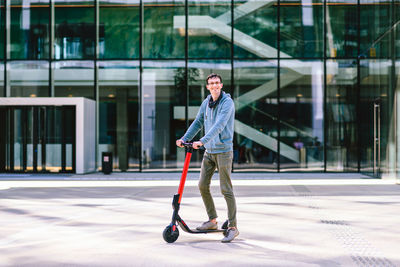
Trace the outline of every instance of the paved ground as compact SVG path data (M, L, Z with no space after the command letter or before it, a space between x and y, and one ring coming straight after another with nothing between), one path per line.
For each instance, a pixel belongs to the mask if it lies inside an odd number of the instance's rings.
M166 179L166 175L153 174L148 177L116 175L105 178L97 173L90 176L59 176L55 178L38 176L0 176L0 266L241 266L400 266L399 246L400 242L400 186L391 181L369 179L353 176L333 176L303 177L308 179L295 179L303 175L296 175L291 178L291 174L274 179L261 179L263 174L245 174L242 178L238 177L233 181L237 198L240 235L231 244L220 243L221 234L193 235L181 231L178 240L172 244L165 243L162 237L162 231L169 222L172 214L171 202L178 186L176 178ZM207 218L196 185L194 173L187 182L182 202L181 216L193 228ZM219 192L218 181L214 180L212 187L221 223L226 217L225 203Z

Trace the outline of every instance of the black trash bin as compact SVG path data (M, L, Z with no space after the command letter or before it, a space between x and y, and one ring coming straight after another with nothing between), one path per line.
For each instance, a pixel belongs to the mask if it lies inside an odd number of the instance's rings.
M102 152L102 172L105 174L110 174L112 171L113 166L112 153L110 152Z

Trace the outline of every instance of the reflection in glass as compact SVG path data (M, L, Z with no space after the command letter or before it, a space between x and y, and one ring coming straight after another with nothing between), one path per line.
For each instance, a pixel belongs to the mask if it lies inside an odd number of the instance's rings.
M277 23L277 12L278 8L277 1L267 0L243 1L245 0L234 0L234 58L275 58L278 56L277 33L278 24ZM224 17L226 20L230 14L228 11ZM230 20L227 24L231 25Z
M304 170L319 171L323 170L324 166L323 146L324 142L323 121L324 121L323 106L324 99L323 64L319 61L308 61L282 60L280 74L280 145L280 164L281 170Z
M357 55L358 47L358 41L357 0L346 0L341 1L333 0L327 0L326 3L326 57L354 57Z
M388 96L391 77L390 78L391 61L385 60L362 60L360 63L360 97L359 101L360 105L360 114L363 114L358 119L361 134L359 135L360 141L360 171L374 173L379 169L383 171L387 168L386 156L387 152L386 150L387 146L389 131L389 108Z
M161 58L184 58L185 54L185 24L177 26L177 21L180 18L184 18L185 10L185 0L166 1L158 2L151 0L143 0L144 8L143 43L143 57L152 59Z
M99 70L99 124L98 166L101 166L101 152L113 152L113 158L114 168L124 171L131 170L137 170L139 166L140 147L139 132L139 61L106 61L104 62L98 62Z
M278 88L277 61L234 61L235 88L235 106L236 110L235 131L235 164L235 169L254 169L271 170L276 171L278 164L277 156L278 150L278 130L277 126L278 108Z
M188 62L188 83L189 93L188 118L188 127L192 123L196 116L201 104L210 93L206 87L206 79L209 74L216 73L221 76L223 84L223 91L232 95L231 76L231 63L227 60L197 60ZM199 170L203 156L204 151L198 150L193 152L190 168L193 169ZM184 106L180 107L180 109L182 129L177 135L181 138L187 129L184 119ZM184 161L184 152L182 149L178 149L178 163ZM193 138L193 142L199 139L204 136L204 128Z
M327 61L326 83L327 87L326 112L325 116L326 120L326 167L327 171L358 171L358 153L357 103L358 94L357 85L357 66L354 60Z
M400 54L399 43L400 41L398 37L400 36L400 24L397 24L393 30L394 30L394 36L397 36L397 38L395 41L395 49L394 53L396 56L396 58L400 58ZM395 21L398 22L400 21L400 0L395 0L394 4L395 16Z
M55 2L55 30L54 59L90 59L94 57L95 49L96 29L94 21L95 17L94 1L84 1L60 0Z
M74 170L75 165L73 161L74 157L75 133L75 125L76 127L75 118L75 106L63 106L61 112L62 110L63 122L63 133L62 140L65 151L62 157L64 157L65 163L62 162L62 164L65 164L65 168L62 172L70 172Z
M5 58L4 54L5 50L4 51L5 39L5 17L6 11L5 4L5 0L0 0L0 60L4 59Z
M26 138L25 143L26 141L25 147L26 145L26 166L24 170L31 171L33 170L33 165L34 149L33 144L34 146L34 127L33 122L34 124L33 116L34 110L33 112L33 107L26 107L28 108L24 108L26 113L25 114L25 120L26 124L22 127L25 127L25 132Z
M322 57L323 45L323 1L321 0L306 1L302 0L288 0L280 2L280 39L281 57L285 58L298 57L309 58Z
M176 168L177 162L184 162L177 158L177 149L175 142L183 131L182 126L182 119L176 107L185 106L185 89L179 85L179 77L185 65L183 61L143 61L142 86L142 157L142 165L143 169L159 169L163 170L171 168Z
M400 144L400 123L396 123L391 132L392 136L388 140L390 152L395 151L397 155L393 156L391 152L388 158L388 163L391 172L395 174L398 183L400 183L400 149L398 149L398 144ZM400 97L400 60L397 59L395 62L395 79L396 81L393 87L393 93L392 102L399 103ZM392 109L392 114L400 114L400 107L397 103ZM400 8L400 1L398 6ZM396 118L395 116L392 117Z
M0 60L0 97L4 97L5 96L4 79L4 62L1 62Z
M118 58L120 59L139 58L139 36L140 38L139 29L139 0L130 0L117 3L111 0L100 0L100 6L99 17L100 21L99 30L99 57L103 59Z
M63 120L61 111L61 107L48 107L46 114L46 123L45 121L46 129L46 147L45 151L46 159L46 171L55 172L60 172L62 169L62 132L63 126L62 124Z
M231 35L232 30L231 26L231 1L218 0L216 1L202 2L190 0L188 2L188 10L189 14L188 21L188 34L189 50L188 52L189 58L231 58ZM183 15L175 18L176 26L184 37L184 27L185 19Z
M16 97L44 97L49 96L49 65L48 61L11 61L8 68L10 81L11 95L9 96Z
M24 167L23 165L24 159L24 151L23 147L24 141L24 137L22 128L22 124L18 122L20 122L24 121L23 114L23 112L21 108L16 108L11 116L13 116L14 125L13 126L13 132L14 136L12 138L13 142L12 147L13 145L14 157L11 161L13 160L13 163L14 171L23 171Z
M54 72L54 88L56 97L85 97L89 98L94 99L94 61L57 61L52 63Z
M360 51L360 55L371 58L380 57L387 57L389 54L391 20L391 0L385 0L371 1L369 0L360 0Z
M45 59L49 58L49 21L50 7L49 0L45 1L31 0L15 0L11 2L11 20L10 39L11 59Z

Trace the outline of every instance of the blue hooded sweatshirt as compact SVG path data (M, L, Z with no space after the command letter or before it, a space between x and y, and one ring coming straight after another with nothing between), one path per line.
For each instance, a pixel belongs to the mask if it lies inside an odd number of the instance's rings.
M221 91L222 97L219 102L214 108L210 108L208 104L212 96L210 95L203 101L195 119L185 134L181 139L186 142L192 140L195 136L204 126L205 128L205 135L200 140L204 145L207 152L211 154L228 152L233 150L234 117L235 111L234 103L229 94Z

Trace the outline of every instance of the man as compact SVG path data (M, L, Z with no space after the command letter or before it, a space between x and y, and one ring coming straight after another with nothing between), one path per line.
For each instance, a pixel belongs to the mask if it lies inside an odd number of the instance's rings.
M230 176L232 167L233 151L234 114L235 112L234 103L229 94L221 91L223 86L221 77L217 74L211 73L206 80L206 86L210 93L201 105L198 113L195 119L183 137L175 142L177 146L182 147L182 142L190 141L205 126L205 135L198 141L193 142L193 149L199 149L202 145L206 148L201 167L199 184L199 188L209 219L196 229L201 230L217 229L217 215L213 199L210 193L210 187L211 179L217 167L218 168L220 179L220 189L227 203L229 224L227 234L220 242L230 242L240 233L237 229L236 214L236 203L234 195Z

